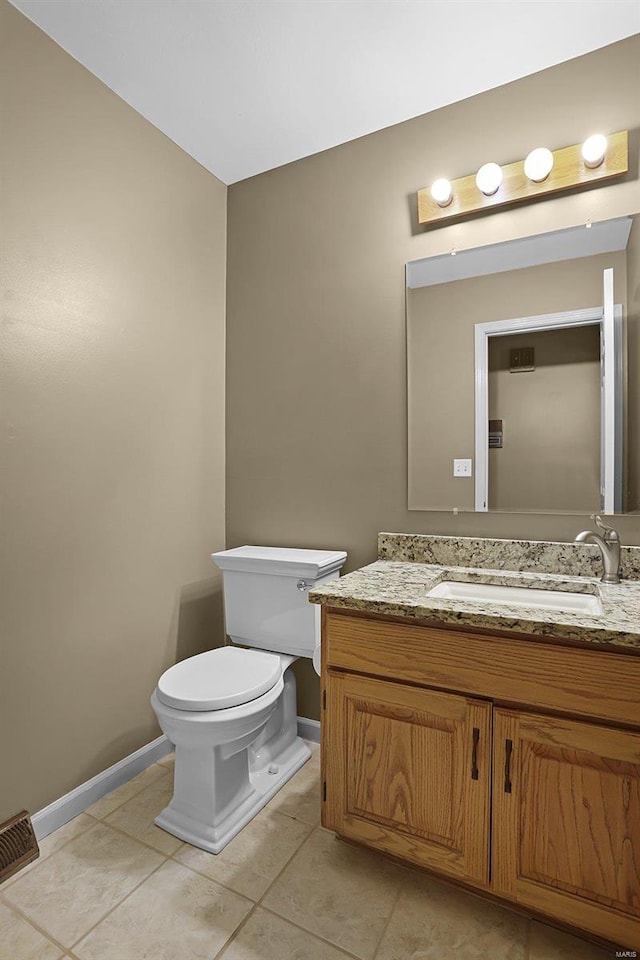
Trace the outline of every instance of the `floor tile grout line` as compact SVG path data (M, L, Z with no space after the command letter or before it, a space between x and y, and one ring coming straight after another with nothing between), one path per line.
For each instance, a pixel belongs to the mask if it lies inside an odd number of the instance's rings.
M256 909L261 901L254 901L246 895L225 885L218 880L206 875L179 861L174 859L174 854L166 855L135 837L103 821L99 821L127 838L143 844L164 858L162 862L138 884L117 904L111 909L73 944L74 948L87 937L116 910L154 874L168 861L174 862L220 887L227 891L248 901L253 905L239 926L221 948L221 952L232 942L236 935ZM309 832L300 845L291 855L265 891L263 897L303 845L316 829L306 823L305 826L309 826ZM214 960L220 955L220 951L215 956ZM61 948L68 951L72 948Z
M19 908L5 900L5 904L8 908L12 912L26 922L35 930L43 936L51 943L62 951L64 957L70 948L65 946L48 932L36 923L26 914Z
M258 907L262 909L269 909L262 905L262 901L267 894L302 848L312 835L316 828L311 827L310 831L306 837L288 859L274 878L269 884L259 899L255 901L251 910L232 934L221 949L212 960L219 960L222 956L224 951L231 945ZM275 911L268 911L273 914ZM280 919L289 919L280 917ZM309 930L304 932L310 933ZM279 916L277 913L273 915ZM231 891L235 893L238 891Z
M86 811L82 811L99 822L104 822L106 817L110 816L131 800L135 799L137 797L156 782L153 779L151 782L143 786L138 790L107 813L102 817L97 816ZM155 767L160 767L162 771L160 776L167 776L171 774L171 771L158 762L154 765L152 765L136 776L138 776ZM102 798L90 806L93 806L110 795L118 789L132 782L133 777L131 781L127 781L119 787L107 794Z
M251 908L235 930L232 933L222 946L218 952L213 956L212 960L220 960L226 950L233 942L255 912L258 906L258 902L254 902Z
M258 905L262 905L264 899L281 876L294 859L299 854L302 849L309 841L318 827L312 827L307 835L295 851L289 858L268 886L263 892L257 903Z
M182 851L181 847L168 857L174 862L209 880L213 881L231 892L250 900L257 905L271 888L289 864L309 838L316 828L308 824L302 824L310 829L307 836L303 839L298 847L293 851L275 877L269 883L267 887L258 900L254 900L251 896L238 890L222 880L205 873L194 866L186 863L178 858L178 854Z
M23 874L26 876L44 863L74 840L82 836L100 822L95 818L88 814L80 813L59 828L62 829L70 823L72 823L81 816L89 816L93 823L88 824L85 830L68 838L58 847L45 857L39 857L27 865L32 868ZM22 871L20 869L15 875L7 879L6 885L0 885L0 898L4 890L8 890L16 882L20 879L24 879L20 875Z
M173 854L168 853L154 846L150 843L133 834L129 833L119 826L103 820L96 821L96 822L110 829L129 840L132 840L140 844L149 850L151 850L167 859L173 858ZM178 847L173 853L177 853L182 847Z
M116 904L94 924L69 946L65 946L43 927L38 924L21 908L15 905L5 897L1 897L11 909L34 928L61 949L65 954L79 943L116 909L128 899L140 886L169 860L169 856L145 844L144 846L162 857L162 861L138 883ZM130 835L117 831L128 840L134 839ZM57 850L49 856L53 857L58 852ZM84 836L85 831L77 837Z
M152 876L168 861L169 857L164 857L163 861L159 864L137 884L116 904L111 908L94 924L67 948L66 951L71 952L103 922L116 910Z
M319 822L311 831L308 835L265 891L256 905L260 907L273 915L290 923L294 926L306 933L339 950L356 960L363 960L363 958L345 950L334 942L328 940L298 923L288 916L279 913L273 908L264 905L263 900L267 895L294 858L311 839L317 830L324 829ZM335 833L333 833L334 839L338 839Z
M310 930L289 917L286 917L278 913L272 908L260 904L256 904L262 909L279 919L283 920L305 933L345 955L350 960L363 960L362 956L359 956L347 948L327 939L319 933Z
M175 853L179 852L180 847L175 850L173 854L167 853L152 845L146 841L133 834L131 834L118 826L99 819L92 818L95 822L81 833L72 837L40 862L34 861L34 867L38 867L48 862L48 860L73 841L83 836L98 825L104 826L130 841L132 840L145 847L145 849L152 851L166 859L173 859ZM14 884L10 884L6 889L10 889ZM0 888L0 897L3 891ZM31 869L29 873L35 872Z
M401 877L398 884L398 890L393 905L374 950L372 956L372 960L376 960L385 937L404 891L406 880Z

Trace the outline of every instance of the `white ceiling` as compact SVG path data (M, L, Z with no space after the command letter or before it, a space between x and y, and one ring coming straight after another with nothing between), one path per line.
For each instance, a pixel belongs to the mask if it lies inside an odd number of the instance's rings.
M430 111L640 32L640 4L635 0L391 0L12 0L13 4L116 93L222 181L231 183Z

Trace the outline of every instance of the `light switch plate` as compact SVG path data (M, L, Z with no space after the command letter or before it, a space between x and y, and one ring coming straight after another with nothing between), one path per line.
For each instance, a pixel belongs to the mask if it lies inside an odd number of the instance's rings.
M453 459L453 477L471 477L473 472L472 469L472 459Z

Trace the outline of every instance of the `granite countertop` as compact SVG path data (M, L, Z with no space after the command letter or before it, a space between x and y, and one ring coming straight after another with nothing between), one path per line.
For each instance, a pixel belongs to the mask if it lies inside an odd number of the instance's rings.
M437 623L499 630L620 647L640 653L640 580L624 580L619 584L605 584L593 577L560 575L548 572L540 573L485 566L460 566L383 559L375 562L343 577L317 586L308 593L311 602L349 610L404 617ZM592 615L492 602L465 601L425 596L427 591L444 579L471 582L490 582L537 589L555 589L594 594L600 598L603 614Z

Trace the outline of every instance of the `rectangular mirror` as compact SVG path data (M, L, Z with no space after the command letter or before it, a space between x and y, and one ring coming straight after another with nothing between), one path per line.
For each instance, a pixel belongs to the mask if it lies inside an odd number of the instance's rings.
M640 225L629 217L409 263L406 269L408 396L408 507L417 510L484 510L551 513L640 512Z

